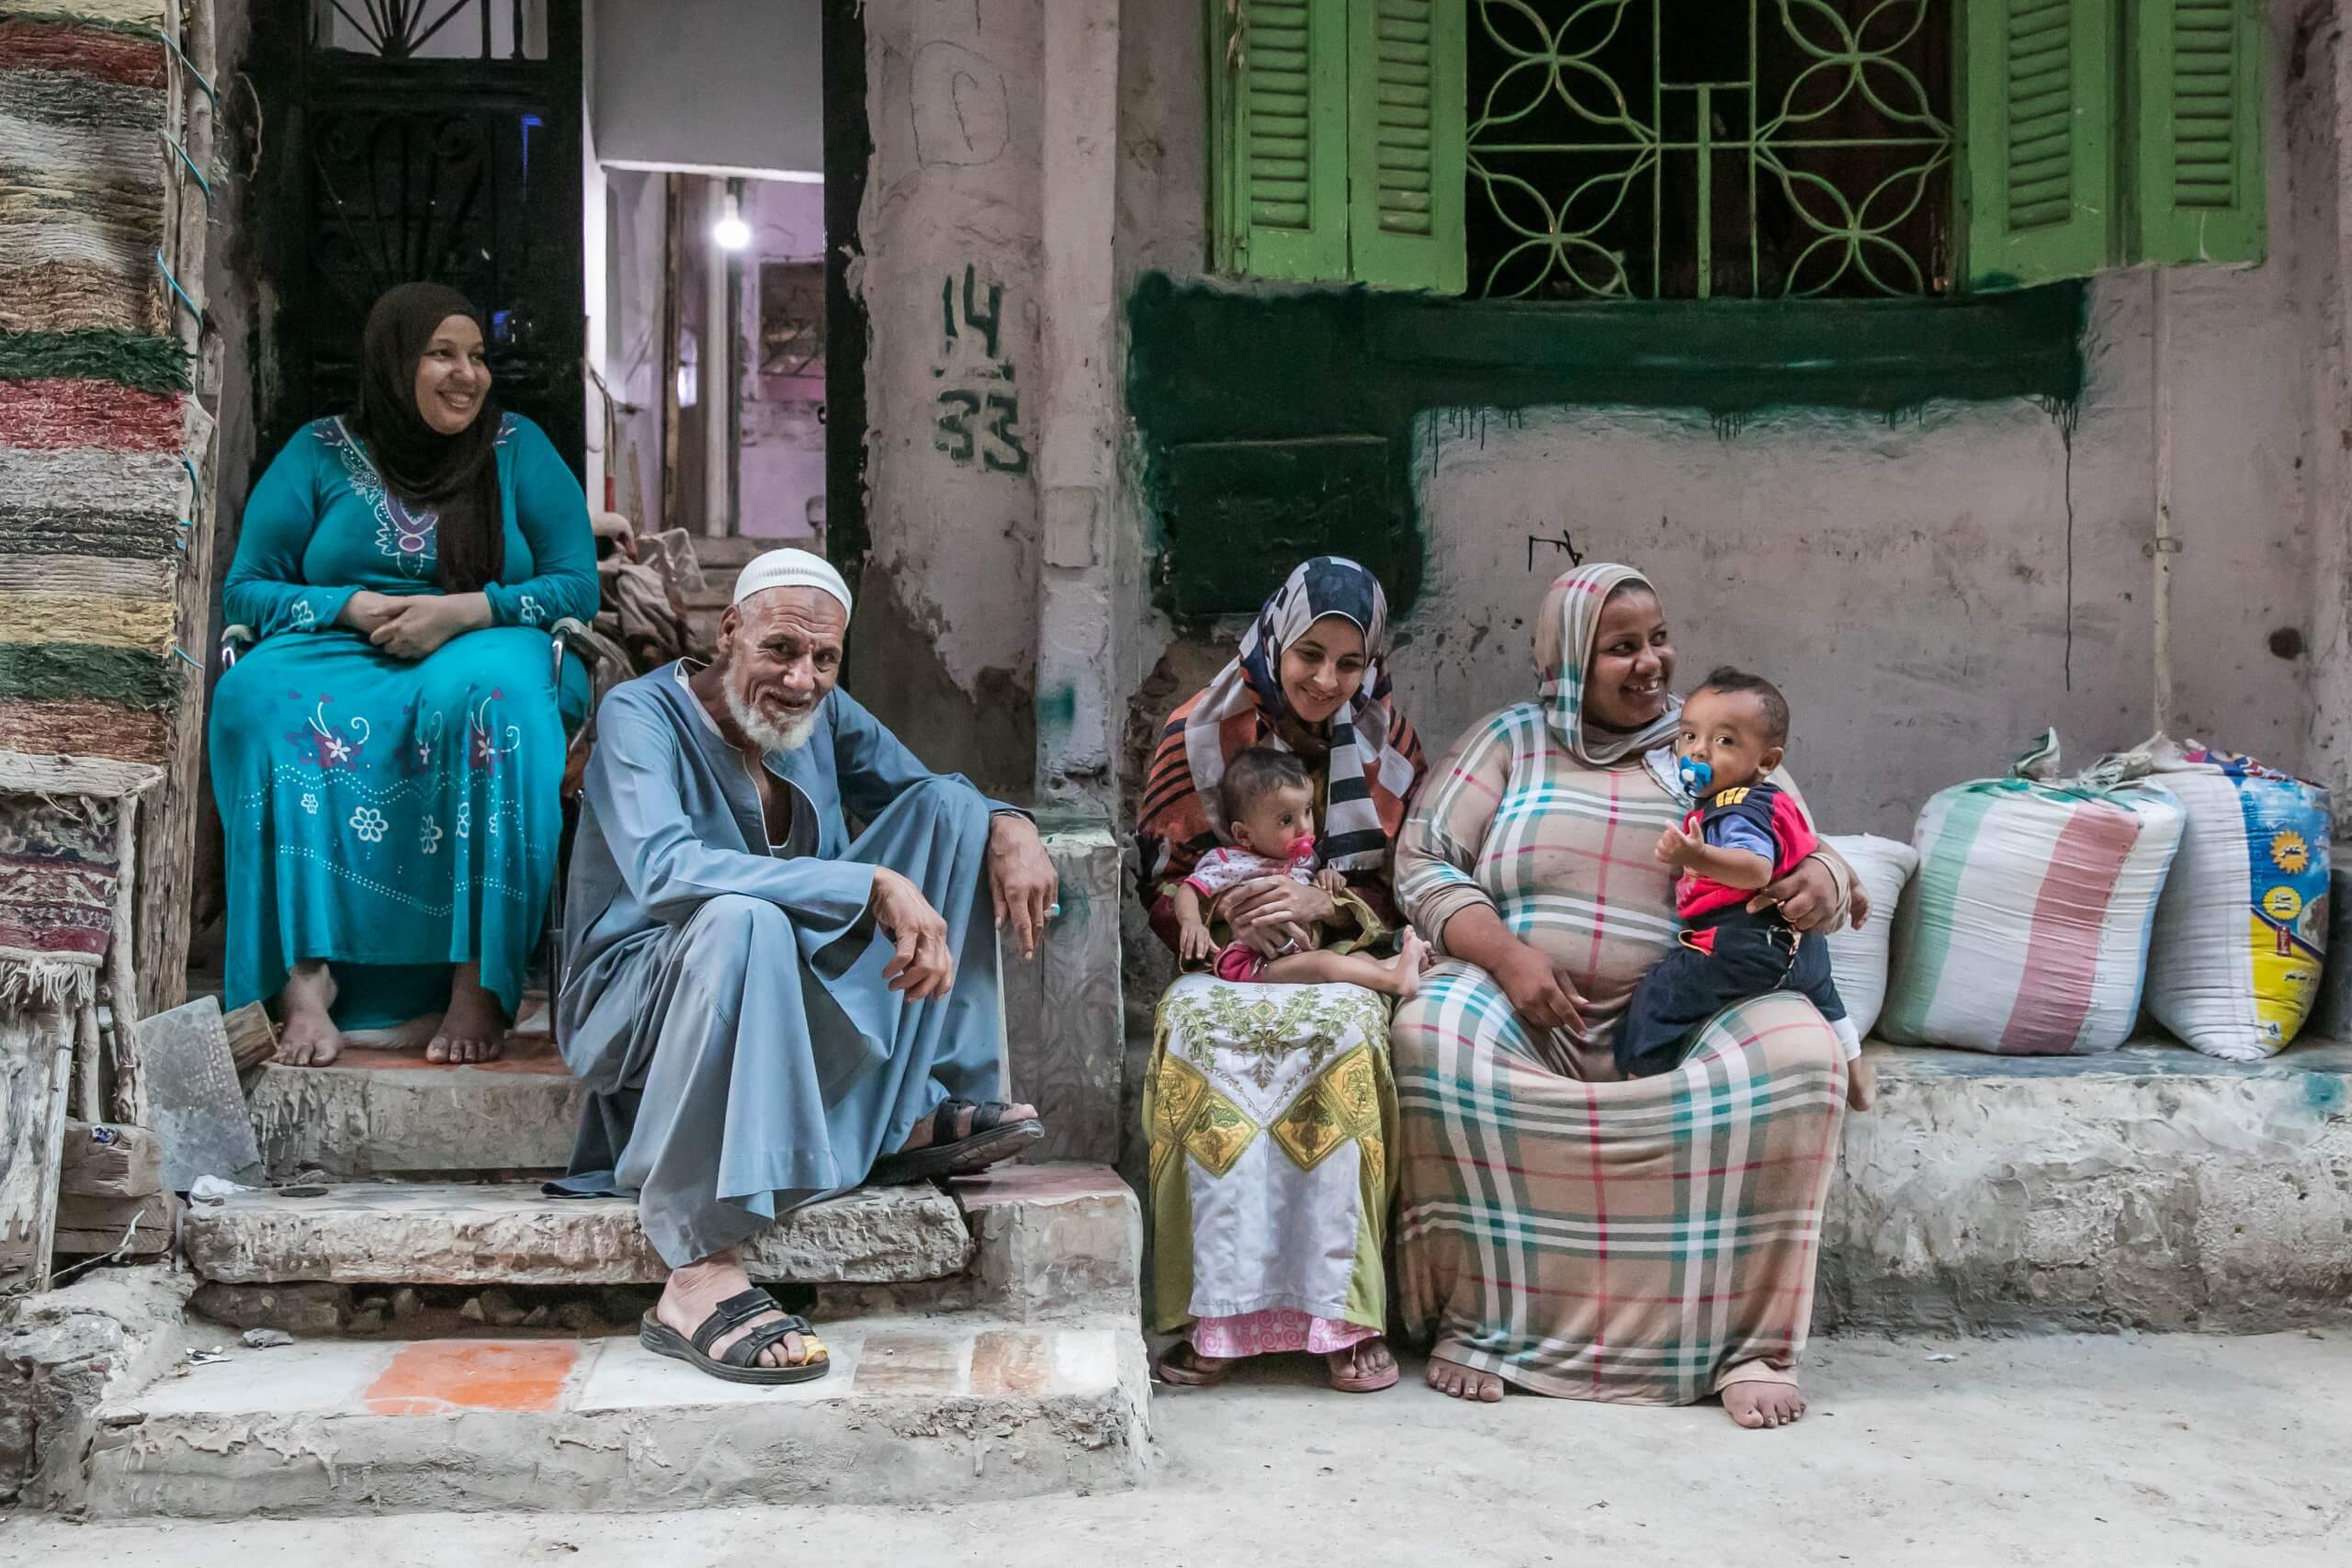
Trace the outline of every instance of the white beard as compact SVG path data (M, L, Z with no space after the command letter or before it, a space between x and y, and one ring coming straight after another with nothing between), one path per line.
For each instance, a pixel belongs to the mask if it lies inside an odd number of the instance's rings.
M811 737L821 711L821 702L805 716L779 728L743 700L729 682L723 690L730 716L744 736L764 754L795 752L804 747Z

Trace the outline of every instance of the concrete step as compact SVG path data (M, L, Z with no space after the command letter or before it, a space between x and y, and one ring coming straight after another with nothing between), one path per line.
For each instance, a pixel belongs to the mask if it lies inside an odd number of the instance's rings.
M301 1281L393 1284L618 1284L659 1281L666 1272L638 1224L635 1203L618 1199L549 1198L528 1181L499 1184L355 1183L309 1189L257 1190L191 1208L183 1225L183 1250L207 1280L238 1284ZM937 1188L923 1186L865 1189L788 1213L745 1247L747 1267L757 1280L785 1282L925 1280L960 1274L971 1260L972 1240L957 1205Z
M1898 1332L2111 1327L2254 1332L2352 1318L2352 1043L2308 1039L2264 1064L2226 1063L2153 1037L2107 1055L2013 1058L1940 1049L1869 1047L1879 1066L1880 1100L1869 1112L1848 1117L1824 1228L1816 1327Z
M199 1366L102 1405L70 1506L96 1517L290 1516L488 1510L614 1512L754 1504L943 1505L1132 1485L1148 1456L1148 1385L1142 1342L1132 1323L1040 1328L966 1313L944 1318L877 1318L820 1327L833 1367L822 1380L775 1389L730 1385L645 1350L633 1339L475 1338L385 1342L320 1340L259 1352L227 1344L228 1361Z
M817 1286L823 1315L877 1311L979 1309L1021 1320L1068 1319L1098 1314L1132 1321L1138 1306L1142 1244L1140 1209L1133 1193L1108 1168L1082 1165L1015 1166L947 1184L864 1189L787 1213L745 1248L747 1269L760 1281ZM191 1208L182 1227L183 1250L206 1281L240 1285L296 1283L572 1286L658 1283L666 1273L638 1224L634 1203L617 1200L547 1198L536 1183L365 1183L244 1192Z
M247 1100L266 1170L277 1182L311 1171L347 1180L465 1172L560 1172L569 1161L586 1089L566 1071L548 1034L515 1034L500 1062L474 1067L428 1064L421 1047L352 1046L329 1067L264 1066Z

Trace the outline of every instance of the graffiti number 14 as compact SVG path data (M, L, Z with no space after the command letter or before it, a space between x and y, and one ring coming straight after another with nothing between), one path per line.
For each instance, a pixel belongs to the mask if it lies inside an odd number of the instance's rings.
M1020 412L1013 365L1000 354L1004 289L1001 284L988 285L983 307L975 266L967 265L962 276L960 330L956 280L951 273L943 282L944 360L963 358L967 375L1001 389L948 389L937 393L938 414L934 446L960 466L969 466L977 459L986 470L1024 476L1031 461L1019 426ZM975 366L956 350L959 343L976 344L980 363ZM944 362L933 373L944 378L949 371Z

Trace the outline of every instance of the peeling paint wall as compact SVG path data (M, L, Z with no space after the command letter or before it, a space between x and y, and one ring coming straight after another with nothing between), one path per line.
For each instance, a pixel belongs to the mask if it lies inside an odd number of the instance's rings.
M868 523L872 538L845 682L934 765L962 770L989 787L1026 793L1034 775L1038 508L1031 436L1040 333L1042 0L870 0L865 7L873 157L859 229L865 254L855 279L869 316Z
M1423 596L1400 627L1394 672L1413 717L1440 748L1483 711L1530 692L1528 624L1545 582L1573 558L1633 560L1657 578L1677 628L1686 683L1714 661L1736 660L1781 680L1797 708L1792 763L1831 828L1906 835L1918 802L1944 784L2000 769L2031 732L2054 723L2075 758L2142 740L2154 727L2154 633L2149 600L2160 428L2168 410L2176 558L2169 643L2181 728L2296 769L2321 766L2312 738L2312 224L2289 219L2302 187L2337 178L2333 139L2289 133L2316 90L2334 110L2333 83L2297 75L2299 2L2273 0L2270 261L2261 268L2113 274L2093 284L2085 343L2087 382L2074 424L2025 399L1934 402L1901 418L1793 409L1763 412L1729 434L1702 414L1617 408L1458 409L1423 416L1412 492L1426 551ZM1119 252L1123 291L1154 273L1197 278L1204 271L1203 52L1196 6L1128 6L1124 21ZM1145 738L1173 699L1148 672L1206 667L1238 626L1171 626L1131 586L1137 632L1124 659L1137 698L1123 782L1133 794ZM1123 525L1148 540L1157 526L1129 444Z

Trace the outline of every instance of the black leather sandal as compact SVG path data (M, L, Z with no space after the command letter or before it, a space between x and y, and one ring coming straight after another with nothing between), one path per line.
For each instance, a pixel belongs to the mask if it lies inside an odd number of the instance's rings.
M930 1115L933 1141L918 1149L883 1155L876 1159L868 1179L869 1185L899 1185L942 1177L977 1172L1005 1160L1043 1139L1042 1121L1035 1117L1008 1120L1009 1106L999 1101L978 1105L960 1099L944 1100ZM950 1138L962 1111L972 1111L967 1136Z
M781 1312L781 1304L767 1291L755 1287L720 1301L688 1340L647 1311L640 1319L639 1343L655 1353L685 1361L709 1375L733 1382L760 1385L791 1384L820 1379L830 1369L829 1354L804 1317L794 1314L752 1328L716 1359L708 1353L710 1345L735 1328L765 1313ZM779 1367L757 1365L761 1355L796 1333L803 1338L803 1362Z

